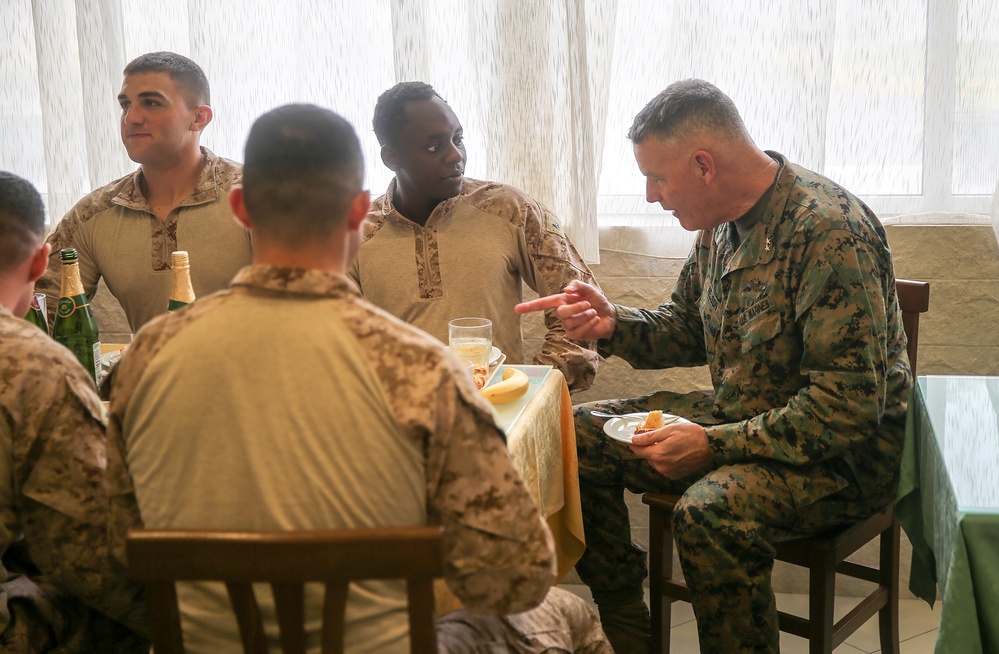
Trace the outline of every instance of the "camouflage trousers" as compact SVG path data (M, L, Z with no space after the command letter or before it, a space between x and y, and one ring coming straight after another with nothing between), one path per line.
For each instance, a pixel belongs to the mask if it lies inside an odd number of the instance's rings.
M150 647L149 641L96 611L56 591L46 584L39 584L23 575L14 575L0 586L0 600L5 603L0 612L6 614L6 627L0 634L0 654L39 654L51 652L89 654L148 654Z
M576 569L583 582L597 595L640 587L647 575L646 552L632 542L629 518L622 491L682 494L672 519L676 549L692 598L702 653L777 652L779 647L776 606L770 579L775 557L773 542L811 533L874 513L858 501L859 494L851 486L802 507L796 505L787 482L796 473L793 467L765 461L719 466L694 479L672 480L660 474L623 444L604 435L602 429L605 419L589 415L591 410L619 413L658 410L683 416L703 425L719 423L711 414L713 397L700 392L684 395L662 392L640 398L584 404L574 407L582 509L587 548Z
M598 618L592 608L582 599L563 589L552 587L541 605L523 613L498 616L475 614L463 609L450 612L437 619L438 654L493 653L516 654L614 654L603 632Z

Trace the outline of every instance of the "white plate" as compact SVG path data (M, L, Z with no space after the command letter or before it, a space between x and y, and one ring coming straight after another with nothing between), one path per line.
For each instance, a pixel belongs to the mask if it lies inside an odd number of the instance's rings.
M506 357L504 354L500 353L498 357L490 361L489 367L487 373L486 386L490 383L499 370L501 365L506 361ZM493 349L497 351L495 347Z
M498 347L492 346L490 355L489 364L490 367L498 365L502 353Z
M121 351L112 352L101 355L101 359L103 370L108 371L116 363L117 363L121 356Z
M628 417L611 418L604 423L603 429L606 434L613 439L622 442L630 444L635 431L647 418L648 413L639 413ZM663 416L664 427L671 424L688 423L690 421L678 416L664 413Z

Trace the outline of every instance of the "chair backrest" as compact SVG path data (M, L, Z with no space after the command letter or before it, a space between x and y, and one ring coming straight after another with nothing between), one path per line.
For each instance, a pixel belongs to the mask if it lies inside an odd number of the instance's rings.
M896 289L903 320L904 328L907 338L907 353L913 376L916 376L919 315L928 311L929 295L929 282L915 281L897 279L896 284Z
M323 654L343 652L344 617L349 582L362 579L406 579L407 587L411 652L437 652L434 613L433 579L445 573L440 527L401 527L385 528L306 531L230 532L198 530L130 530L126 541L129 577L145 583L150 623L150 632L156 654L182 654L184 650L175 581L225 581L237 620L245 653L265 654L268 650L252 582L269 582L272 586L284 654L305 653L304 604L304 582L326 583L321 641Z

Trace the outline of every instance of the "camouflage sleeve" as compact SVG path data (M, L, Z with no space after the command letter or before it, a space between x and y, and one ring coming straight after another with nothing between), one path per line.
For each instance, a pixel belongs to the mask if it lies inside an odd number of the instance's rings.
M541 296L559 293L570 281L580 280L600 289L593 275L566 235L559 219L536 202L529 202L525 209L525 239L529 257L530 269L522 272L524 279L531 288ZM567 338L560 321L553 310L545 311L544 319L547 330L541 350L533 361L540 365L552 365L563 373L570 390L574 392L588 389L593 384L599 359L595 341L576 341Z
M653 310L626 307L617 305L617 321L614 333L609 339L603 339L598 342L600 354L606 357L614 355L624 359L635 369L659 369L671 367L684 367L704 365L707 361L703 326L697 302L702 288L697 267L696 248L688 258L674 286L670 301Z
M81 224L78 208L74 207L64 217L46 240L52 246L46 271L36 283L36 292L45 293L48 318L51 328L60 295L62 268L60 254L61 249L70 247L77 248L82 283L88 298L92 298L96 291L101 276L90 251L78 237Z
M452 370L442 370L435 395L437 414L428 447L427 474L429 515L444 525L448 585L465 607L474 612L496 615L522 612L539 605L554 580L555 562L552 536L514 467L503 436L467 374L462 374L455 361L449 361Z
M15 443L15 493L21 503L18 511L32 560L50 583L140 634L147 632L143 587L127 580L123 551L111 546L106 474L106 443L104 429L99 417L100 402L83 370L68 369L57 362L46 370L49 379L38 383L38 390L47 389L33 398L40 404L36 422L45 428ZM133 502L132 511L138 512Z
M727 463L755 458L765 458L802 465L812 464L837 456L862 439L870 438L880 427L886 404L888 366L887 313L882 266L870 245L846 230L836 230L817 235L799 269L806 271L796 292L795 307L797 329L803 345L800 368L808 383L784 405L745 421L707 428L709 443L717 463Z

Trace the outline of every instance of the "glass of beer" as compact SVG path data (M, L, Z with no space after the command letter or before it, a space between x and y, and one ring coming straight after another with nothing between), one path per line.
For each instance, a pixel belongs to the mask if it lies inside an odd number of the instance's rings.
M490 320L483 318L460 318L449 321L449 348L459 359L470 361L473 366L488 369L489 360L492 348L492 324Z

